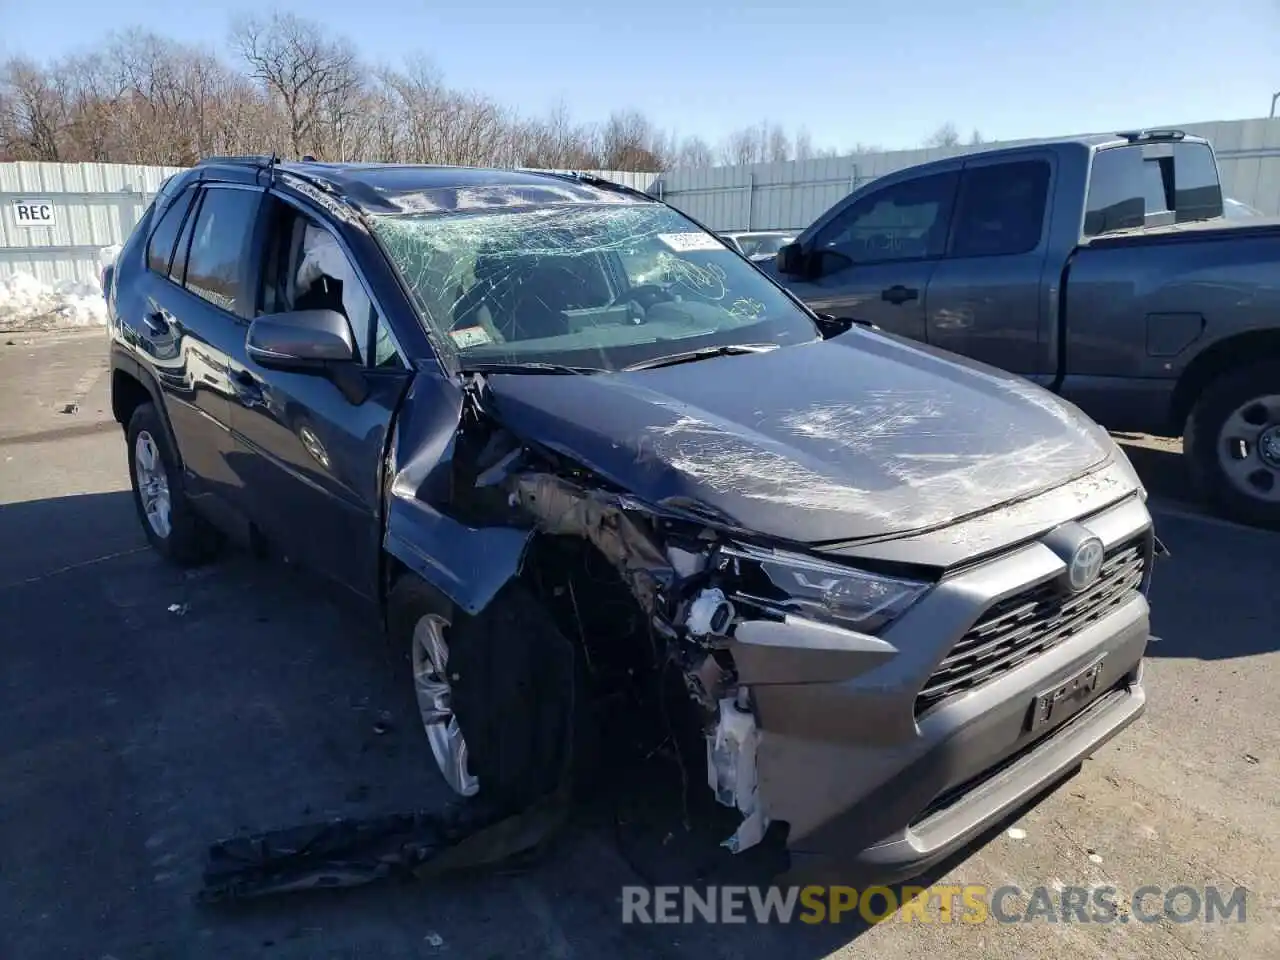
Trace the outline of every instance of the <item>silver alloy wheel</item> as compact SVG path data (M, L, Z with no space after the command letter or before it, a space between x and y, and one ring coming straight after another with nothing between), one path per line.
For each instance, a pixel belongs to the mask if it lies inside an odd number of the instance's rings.
M445 635L450 625L445 618L436 614L428 614L419 619L413 631L412 644L412 662L416 697L425 732L442 775L452 790L463 796L473 796L479 791L479 780L469 772L467 744L451 706L451 678L448 672L448 647Z
M1242 493L1249 497L1280 504L1280 393L1252 399L1238 407L1225 421L1219 435L1218 452L1219 463L1228 480Z
M164 463L155 440L147 430L140 430L136 438L134 448L134 467L139 496L149 525L156 536L166 540L171 533L170 494L168 479Z

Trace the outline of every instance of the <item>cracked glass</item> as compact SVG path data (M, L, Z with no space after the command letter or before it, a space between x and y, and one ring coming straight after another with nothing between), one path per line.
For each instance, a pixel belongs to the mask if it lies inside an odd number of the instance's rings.
M388 214L371 216L374 230L406 284L435 340L456 354L462 363L553 363L606 371L689 350L746 343L780 345L817 340L818 332L810 318L752 265L670 207L658 204L613 202L552 204L470 212Z

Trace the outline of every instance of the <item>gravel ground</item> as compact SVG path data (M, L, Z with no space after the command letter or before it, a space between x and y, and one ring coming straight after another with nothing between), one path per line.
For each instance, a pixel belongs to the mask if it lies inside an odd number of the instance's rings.
M0 958L319 957L902 957L1280 957L1280 739L1278 717L1280 537L1204 517L1182 497L1177 445L1135 440L1132 456L1151 488L1159 533L1174 553L1157 571L1153 599L1156 642L1148 663L1149 709L1142 721L1021 818L934 878L945 883L1021 887L1113 884L1122 900L1142 884L1247 887L1246 924L1146 923L907 924L622 926L621 886L689 877L701 847L656 807L646 822L617 829L613 809L584 809L542 862L522 872L284 897L229 909L193 904L205 845L226 834L342 815L363 815L439 805L446 796L415 728L405 662L301 576L236 555L190 576L167 568L145 546L129 496L123 442L110 418L102 333L17 336L0 353L0 622L4 639L0 709Z

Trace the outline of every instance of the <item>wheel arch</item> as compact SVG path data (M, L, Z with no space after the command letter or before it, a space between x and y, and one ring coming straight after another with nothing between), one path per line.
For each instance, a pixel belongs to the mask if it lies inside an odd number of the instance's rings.
M1227 371L1280 356L1280 327L1246 332L1218 341L1200 353L1180 376L1174 390L1170 407L1170 426L1176 434L1181 434L1197 400L1210 383Z
M136 361L113 347L111 391L111 406L114 419L127 431L130 420L139 406L149 403L155 408L167 442L177 461L178 469L185 469L182 452L168 417L168 413L161 399L161 391L153 376Z

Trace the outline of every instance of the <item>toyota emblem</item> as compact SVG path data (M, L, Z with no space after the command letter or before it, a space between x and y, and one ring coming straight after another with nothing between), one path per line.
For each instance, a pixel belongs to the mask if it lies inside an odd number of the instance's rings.
M1092 537L1083 541L1075 548L1068 565L1067 578L1070 589L1074 592L1080 592L1092 585L1099 575L1104 557L1104 546L1098 538Z

